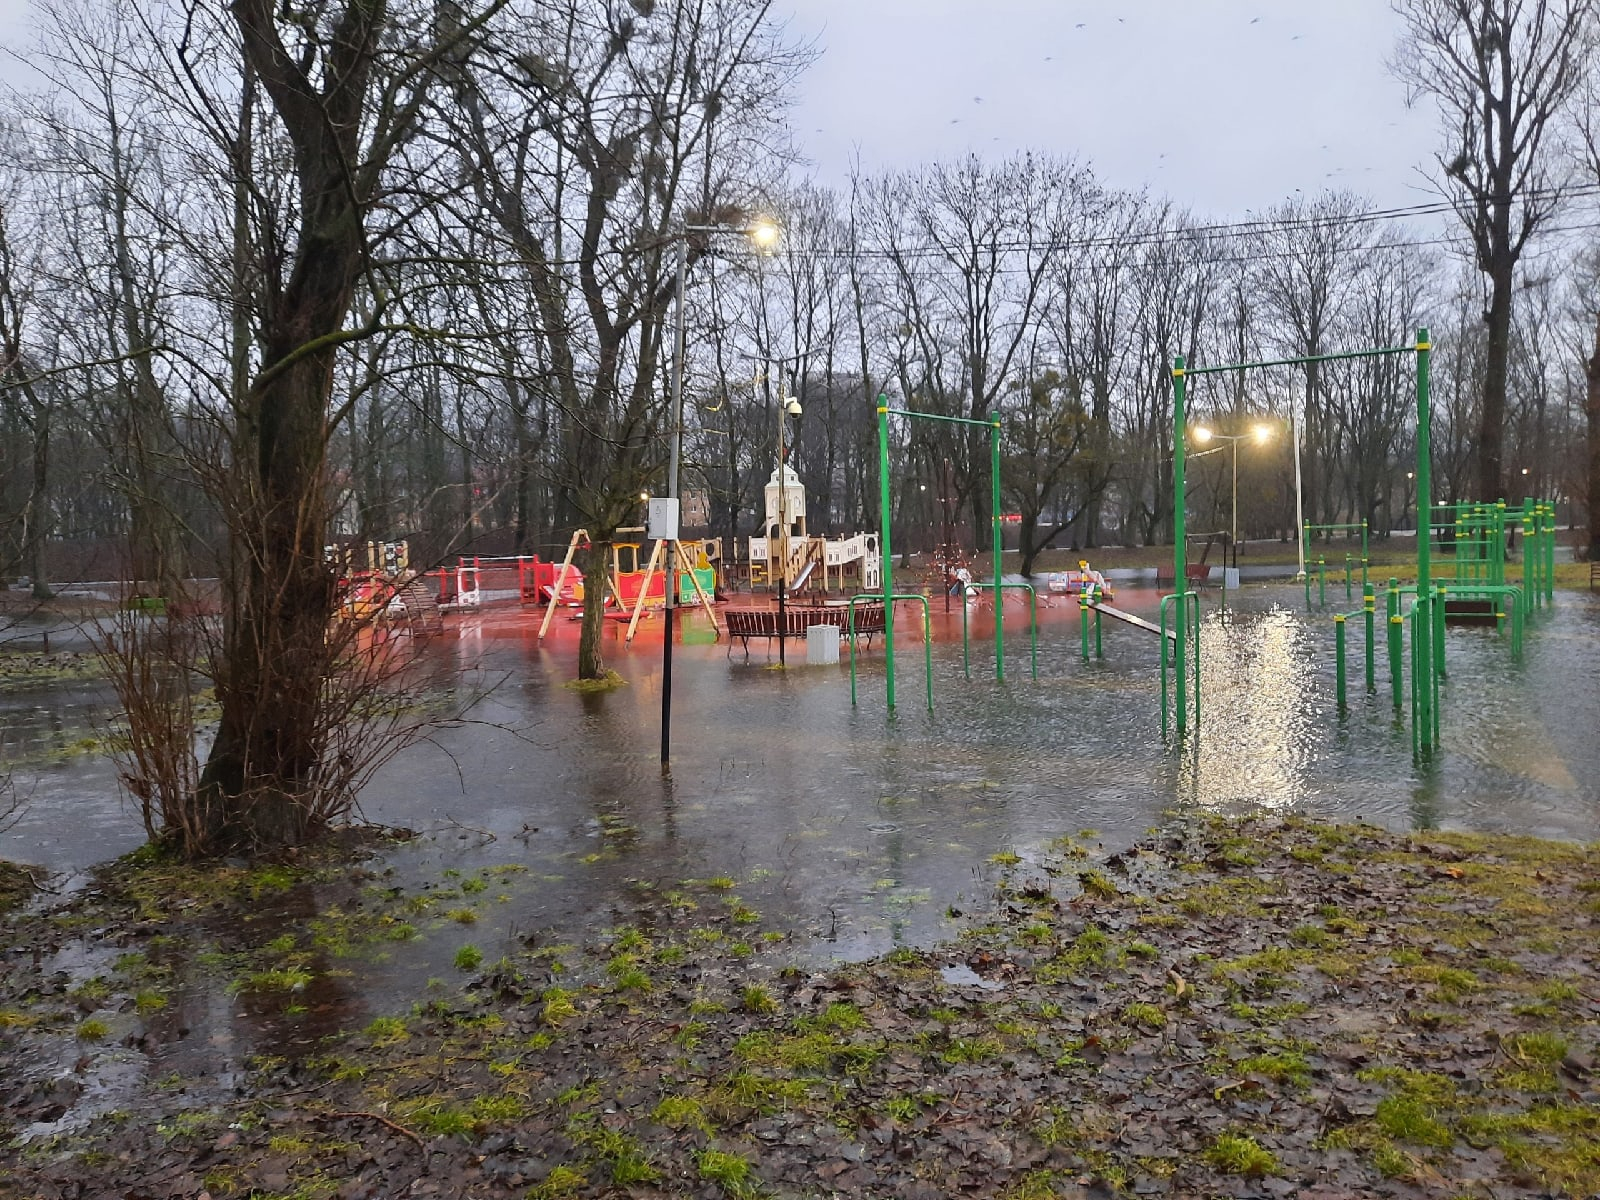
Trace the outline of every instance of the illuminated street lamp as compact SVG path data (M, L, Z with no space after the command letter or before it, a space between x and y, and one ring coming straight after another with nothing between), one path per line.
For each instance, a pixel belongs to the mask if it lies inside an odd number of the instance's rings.
M677 506L683 425L683 381L685 350L685 294L687 278L689 241L692 234L743 233L759 251L770 252L780 240L781 228L769 218L758 218L743 227L720 224L684 224L672 235L677 242L674 349L671 389L672 424L667 479L667 491L669 515L666 543L666 588L664 618L660 761L663 770L668 769L670 760L672 661L676 591L676 546L679 532Z
M742 230L755 246L760 250L770 252L775 248L781 237L781 228L769 218L761 217ZM690 226L690 230L701 228L713 229L722 227L696 227Z
M1237 487L1238 467L1237 444L1244 440L1252 440L1258 444L1264 444L1272 438L1272 427L1263 423L1257 423L1249 434L1231 435L1218 433L1205 426L1197 426L1193 431L1194 440L1202 446L1214 439L1231 443L1232 455L1232 518L1230 536L1230 544L1237 562L1238 525L1237 520Z

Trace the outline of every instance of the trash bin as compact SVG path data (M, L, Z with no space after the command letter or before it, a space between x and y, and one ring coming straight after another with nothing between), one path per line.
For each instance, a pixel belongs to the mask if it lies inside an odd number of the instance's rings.
M840 630L838 626L827 624L813 624L806 627L807 660L808 664L816 665L837 664L840 660Z

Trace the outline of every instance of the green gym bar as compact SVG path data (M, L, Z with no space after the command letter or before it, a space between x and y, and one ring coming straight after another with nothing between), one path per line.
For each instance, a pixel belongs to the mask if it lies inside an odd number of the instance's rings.
M1185 595L1187 587L1186 556L1185 429L1186 380L1183 355L1174 357L1173 373L1174 393L1174 448L1173 469L1174 503L1174 584L1176 593L1174 626L1177 632L1175 647L1176 688L1175 693L1175 730L1180 741L1185 734L1188 722L1187 704L1186 655L1187 629Z

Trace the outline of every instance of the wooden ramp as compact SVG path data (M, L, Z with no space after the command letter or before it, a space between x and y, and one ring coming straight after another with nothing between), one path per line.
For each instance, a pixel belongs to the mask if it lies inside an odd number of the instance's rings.
M443 632L443 621L434 590L429 585L426 575L415 577L397 587L395 593L403 610L404 624L414 635L424 636Z
M1147 631L1158 634L1162 633L1161 627L1135 615L1102 603L1087 605L1088 608ZM1176 631L1167 629L1165 636L1170 640L1176 641Z

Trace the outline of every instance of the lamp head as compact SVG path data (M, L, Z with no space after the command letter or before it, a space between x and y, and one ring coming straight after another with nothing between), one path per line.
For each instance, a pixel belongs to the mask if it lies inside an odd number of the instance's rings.
M1196 426L1193 430L1193 437L1196 442L1203 445L1209 442L1213 438L1213 433L1207 426Z
M798 398L792 397L788 397L784 404L784 411L786 415L797 417L801 415L802 411L802 407Z
M1264 444L1271 440L1273 433L1273 429L1268 425L1263 423L1259 423L1254 426L1252 431L1254 439L1258 444Z
M762 217L754 219L746 230L747 235L759 251L770 251L775 249L781 237L781 231L776 222L769 218Z

